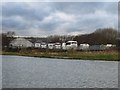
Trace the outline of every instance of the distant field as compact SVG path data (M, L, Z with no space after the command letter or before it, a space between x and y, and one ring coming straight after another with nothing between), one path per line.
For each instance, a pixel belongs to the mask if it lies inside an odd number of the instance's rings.
M26 51L22 50L24 51L14 52L3 52L0 54L5 55L11 55L26 56L37 57L52 58L58 58L71 59L86 60L101 60L114 61L118 61L120 60L118 56L118 51L113 50L111 51L85 51L87 52L74 51L70 50L72 51L60 52L50 51L46 51L42 52L44 51L40 51L30 50L32 51L28 50L30 51Z

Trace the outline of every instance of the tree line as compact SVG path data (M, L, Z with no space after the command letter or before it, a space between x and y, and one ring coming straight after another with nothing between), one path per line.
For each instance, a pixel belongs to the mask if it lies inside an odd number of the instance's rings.
M107 44L113 44L117 45L118 41L117 39L120 35L120 32L112 28L104 28L102 29L98 29L94 32L89 34L79 35L74 38L74 40L78 41L79 44L83 43L87 43L91 45Z
M73 36L55 36L57 35L53 36L49 36L50 41L55 42L65 42L69 40L74 40L78 42L78 44L81 44L86 43L92 45L108 44L113 44L117 45L118 43L118 39L116 38L120 37L120 32L115 29L111 28L100 28L102 29L97 29L97 30L89 34L85 34Z

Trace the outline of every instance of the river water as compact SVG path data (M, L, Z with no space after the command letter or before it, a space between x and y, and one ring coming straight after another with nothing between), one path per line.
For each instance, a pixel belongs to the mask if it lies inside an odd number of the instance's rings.
M2 56L2 87L5 88L117 88L118 86L118 62L110 61L99 61L81 60L69 60L59 59L41 58L28 57L18 56Z

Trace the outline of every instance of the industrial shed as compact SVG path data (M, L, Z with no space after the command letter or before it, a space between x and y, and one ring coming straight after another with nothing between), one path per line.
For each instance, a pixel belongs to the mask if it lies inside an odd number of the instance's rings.
M28 40L27 40L23 38L18 38L14 39L12 42L11 40L10 46L13 47L24 48L33 47L33 43Z

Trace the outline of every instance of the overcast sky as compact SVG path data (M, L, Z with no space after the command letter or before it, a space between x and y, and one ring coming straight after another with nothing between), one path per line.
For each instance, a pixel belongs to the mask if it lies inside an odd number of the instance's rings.
M94 31L99 28L104 28L111 27L117 29L118 25L118 3L116 2L8 2L10 3L7 2L3 3L2 4L2 28L3 32L11 31L15 31L17 35L24 36L40 36L59 35L75 35L79 34L90 33Z

